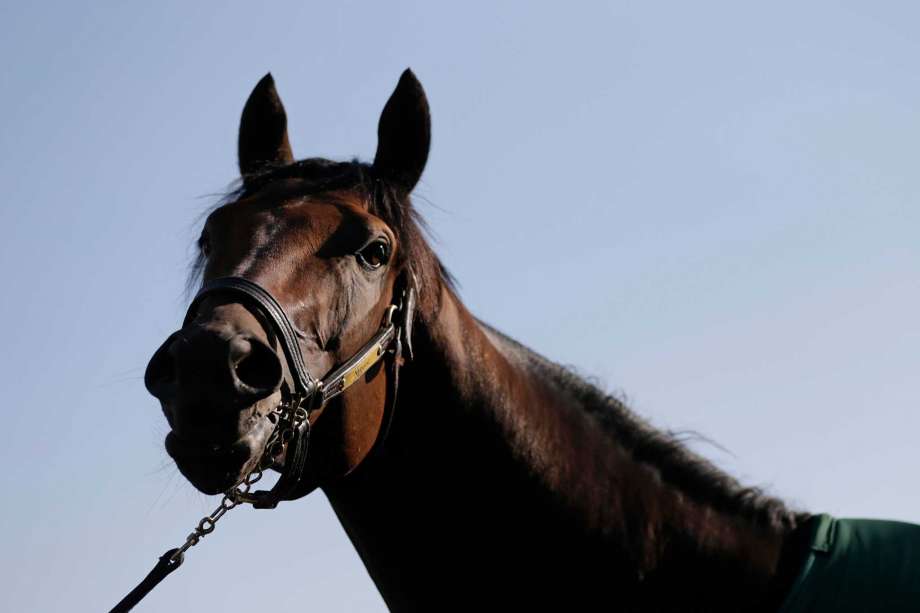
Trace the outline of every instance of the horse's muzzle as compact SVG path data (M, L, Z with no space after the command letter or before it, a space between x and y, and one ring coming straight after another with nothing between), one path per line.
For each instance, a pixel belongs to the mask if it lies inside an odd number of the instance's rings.
M170 336L152 357L145 373L145 384L149 392L159 399L172 431L166 439L167 452L176 462L184 476L203 492L216 493L234 485L244 471L259 458L273 426L267 417L279 403L282 378L282 363L275 351L255 335L221 320L206 324L192 323Z

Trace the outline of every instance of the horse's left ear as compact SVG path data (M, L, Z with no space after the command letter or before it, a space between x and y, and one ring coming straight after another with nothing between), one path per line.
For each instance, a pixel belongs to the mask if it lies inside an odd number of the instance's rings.
M240 122L238 145L239 168L245 184L250 177L270 167L287 165L294 161L287 133L287 120L284 107L276 90L271 73L264 76L254 88L245 105Z
M383 109L378 126L378 144L373 166L378 175L406 194L410 193L417 183L424 169L427 160L430 144L430 116L428 103L422 86L410 69L405 69L396 88Z

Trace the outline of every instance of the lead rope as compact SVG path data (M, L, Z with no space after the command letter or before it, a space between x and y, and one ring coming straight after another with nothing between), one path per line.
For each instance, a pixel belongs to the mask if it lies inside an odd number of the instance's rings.
M262 471L258 469L253 472L239 485L231 489L225 494L217 508L210 514L202 518L181 547L171 549L165 552L154 567L142 581L117 604L111 609L110 613L124 613L130 610L167 576L182 565L184 558L184 553L199 542L203 537L214 531L217 521L229 511L243 503L238 497L247 493L252 485L262 477Z
M227 512L246 502L255 506L262 497L255 497L250 493L251 487L264 476L261 466L266 457L277 455L283 448L278 446L294 442L298 452L306 447L306 441L302 441L294 434L299 431L301 436L309 436L309 423L306 414L296 403L297 408L290 412L291 418L290 427L280 427L284 422L279 419L279 425L266 445L266 450L255 469L240 483L227 491L216 509L201 519L181 547L169 549L161 556L155 566L139 584L111 609L110 613L124 613L131 610L136 605L167 576L182 565L186 551L197 544L207 535L214 531L217 523Z

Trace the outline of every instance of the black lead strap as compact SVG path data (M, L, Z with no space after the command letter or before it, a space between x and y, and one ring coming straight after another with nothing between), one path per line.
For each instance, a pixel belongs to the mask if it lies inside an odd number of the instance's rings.
M255 508L273 508L295 490L304 477L310 431L309 412L322 407L357 381L375 364L383 358L391 345L395 346L393 353L392 391L384 426L388 431L395 403L402 344L401 332L392 318L400 311L403 326L409 331L414 303L414 290L406 287L399 294L400 303L389 306L380 330L351 358L319 382L307 371L297 338L298 334L283 308L269 292L256 283L240 277L225 277L211 280L203 286L190 305L183 326L193 321L203 299L216 293L240 294L264 315L277 335L287 360L294 390L282 403L281 417L277 427L290 432L290 439L280 441L286 444L284 469L279 479L270 490L250 492L250 487L263 476L258 468L241 483L226 493L217 509L201 520L182 546L166 551L145 578L112 609L109 613L124 613L129 611L166 577L183 564L185 552L213 530L217 521L228 511L243 503L250 503ZM382 431L377 443L386 435Z
M181 554L176 560L171 559L179 551L177 547L166 552L160 557L158 562L143 580L117 604L111 609L110 613L125 613L129 611L137 604L168 575L182 565L184 558Z

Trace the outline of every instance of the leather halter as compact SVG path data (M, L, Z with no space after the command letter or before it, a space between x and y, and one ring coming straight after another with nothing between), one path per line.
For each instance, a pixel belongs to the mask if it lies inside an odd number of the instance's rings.
M392 302L387 308L380 329L350 358L318 381L306 367L298 340L300 335L281 305L268 290L253 281L237 276L220 277L205 283L190 304L184 319L183 327L193 321L203 300L215 294L229 294L236 297L254 313L261 314L282 347L290 378L282 387L282 401L275 413L280 415L255 470L244 480L245 492L238 484L226 492L220 506L210 515L202 519L182 547L166 551L146 577L113 608L109 613L127 613L165 578L183 563L185 551L214 529L215 522L229 510L242 503L250 503L255 508L275 508L281 500L290 500L304 479L310 430L310 414L322 408L356 382L375 364L389 355L391 372L387 380L386 402L381 428L368 455L373 454L387 437L394 416L403 346L407 352L409 359L413 359L412 334L417 282L411 268L407 267L397 278L393 288ZM286 446L284 465L281 477L270 490L249 492L250 479L257 474L261 476L261 463L271 452L273 439ZM284 440L281 427L285 422L292 427L290 440Z
M291 439L286 441L279 437L280 443L287 445L283 473L271 490L248 493L248 480L247 493L243 494L238 487L229 490L217 510L202 520L183 546L166 551L147 576L112 609L109 613L127 613L167 576L182 564L184 551L214 529L214 524L225 512L241 503L248 502L256 508L274 508L282 500L289 499L303 479L309 439L309 414L323 407L357 381L376 363L390 355L392 372L388 380L387 401L382 427L370 452L380 446L387 435L394 412L403 344L412 357L411 332L415 302L415 284L411 271L405 271L394 284L393 301L387 308L381 328L353 356L319 381L306 368L297 338L299 334L281 305L267 290L256 283L241 277L223 277L207 282L189 305L183 327L193 321L204 298L220 293L235 296L262 315L277 337L286 358L290 379L282 388L281 416L269 440L278 435L282 422L290 425ZM271 453L267 444L265 453Z
M204 285L190 304L183 325L187 325L194 319L203 300L216 294L232 295L239 298L249 308L254 307L275 334L286 358L290 379L282 388L281 419L276 426L275 433L284 420L291 426L292 435L287 444L283 474L272 488L247 494L243 501L251 503L255 508L274 508L280 501L288 498L303 480L310 432L310 414L323 407L357 381L392 348L392 367L391 388L382 430L377 439L378 445L385 436L393 413L392 406L395 402L403 339L411 346L409 338L414 307L414 287L400 282L394 288L394 302L388 307L380 329L350 358L319 381L307 370L298 340L300 335L283 308L270 292L255 282L241 277L229 276L211 280Z

